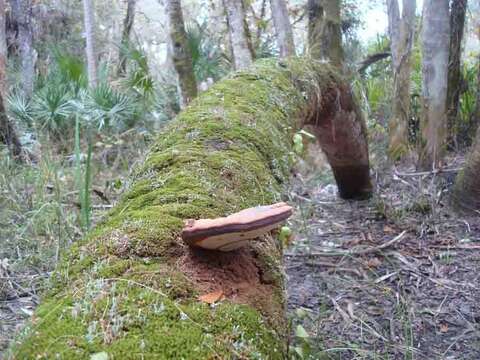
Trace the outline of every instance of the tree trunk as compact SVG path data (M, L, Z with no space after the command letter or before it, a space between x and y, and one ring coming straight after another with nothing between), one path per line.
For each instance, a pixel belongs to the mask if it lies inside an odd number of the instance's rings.
M6 80L7 58L8 57L7 42L5 14L6 14L5 0L0 0L0 95L5 96L7 88Z
M18 138L13 125L7 116L4 105L3 96L0 92L0 142L6 144L13 158L19 161L24 162L24 156L21 144Z
M126 73L126 65L127 63L126 52L129 46L130 40L130 35L134 22L135 12L136 0L127 0L127 10L123 25L122 37L119 55L118 75L121 76Z
M445 153L447 129L447 89L450 32L449 17L449 0L425 0L423 9L422 48L423 59L422 64L423 83L422 98L423 104L421 124L423 138L420 147L419 167L425 169L438 168L441 164Z
M243 0L224 0L224 4L226 13L229 30L229 34L233 55L234 69L242 69L251 65L253 61L254 57L248 26L246 22L244 5Z
M30 98L33 95L35 72L36 52L33 46L33 24L32 5L31 0L11 0L12 16L17 24L18 30L18 39L19 52L21 63L21 74L22 90L26 97Z
M344 57L342 43L342 35L340 11L340 0L308 0L307 6L309 19L308 30L308 39L309 53L312 58L320 60L327 60L334 65L338 67L342 67Z
M464 168L457 176L453 193L453 201L455 206L460 210L465 212L472 213L478 216L480 209L480 131L477 129L476 138L471 149Z
M86 42L87 72L88 70L88 83L91 88L96 87L97 83L97 58L96 49L95 28L95 24L94 5L93 0L83 0L84 16L84 22Z
M188 45L187 36L185 29L181 4L181 0L167 0L167 11L169 18L169 26L173 64L178 75L179 84L181 95L181 101L182 107L187 105L191 100L197 96L197 86L190 49Z
M459 104L462 86L461 61L462 45L466 15L467 5L467 0L453 0L451 5L450 22L450 29L451 27L450 38L449 65L448 70L447 104L448 138L448 145L452 147L456 144L456 126L458 118L458 114Z
M214 218L227 215L249 207L277 202L288 182L292 164L292 138L304 123L314 127L333 168L342 195L346 197L365 197L371 193L365 124L355 104L350 88L330 65L290 58L279 63L273 59L259 62L256 66L228 77L200 95L193 104L178 115L159 137L144 163L135 173L131 188L103 221L82 241L75 244L53 276L50 293L44 297L34 316L30 328L12 349L15 358L55 358L57 353L66 359L89 359L93 353L105 352L109 358L176 359L251 358L282 359L286 357L287 324L286 320L281 245L274 234L264 236L237 251L225 253L188 248L179 238L185 219ZM210 306L198 297L207 293L216 306Z
M256 15L254 9L251 2L250 7L250 9L255 19L255 23L257 24L255 38L255 42L253 46L253 49L259 49L261 45L261 42L263 33L265 33L266 29L265 22L268 20L265 20L266 14L267 0L262 0L260 13L259 16Z
M389 155L391 159L397 160L404 156L408 150L408 127L410 112L410 87L411 57L414 40L416 0L403 0L403 9L401 17L398 0L388 0L387 4L389 24L389 32L391 43L392 63L393 67L394 89L393 93L392 114L389 124Z
M5 7L5 0L0 0L0 142L4 143L8 147L12 157L19 160L23 160L22 146L18 138L12 123L8 118L5 109L4 102L3 100L6 94L7 88L6 70L7 64L7 45L6 38Z
M295 56L295 48L293 36L293 32L289 17L287 6L285 0L270 0L272 16L277 37L277 41L280 53L280 57Z

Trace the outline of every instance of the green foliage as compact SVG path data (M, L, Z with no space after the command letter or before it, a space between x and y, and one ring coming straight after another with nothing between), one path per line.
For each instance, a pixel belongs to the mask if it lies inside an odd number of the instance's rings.
M65 197L68 190L64 185L71 172L53 161L47 149L43 149L44 157L34 166L18 166L7 157L0 156L0 216L0 258L7 258L18 268L33 266L35 272L40 270L51 271L61 250L70 245L78 236L76 220L76 213L71 208Z
M71 124L71 118L72 110L70 101L72 96L67 85L48 84L34 94L31 107L31 116L40 127L59 135Z
M146 54L137 46L130 42L126 44L123 44L121 49L126 60L129 64L128 72L123 82L124 88L128 90L133 91L142 98L146 99L154 95L155 86L154 85L154 81L150 73Z
M90 226L91 214L91 202L90 195L92 152L92 144L90 134L88 137L88 148L84 176L82 176L82 167L80 135L80 123L78 117L76 117L75 126L75 146L74 150L75 154L75 181L78 193L80 208L80 224L84 231L88 230Z
M8 95L6 99L7 108L13 118L17 119L19 123L25 124L29 127L33 125L33 121L31 103L21 92L17 90L12 90Z
M179 110L174 106L172 111L165 111L168 106L176 96L176 90L160 91L170 86L161 87L158 91L149 72L147 60L144 53L134 47L130 47L127 56L130 62L129 70L124 79L116 87L109 79L109 67L105 64L99 67L99 85L93 89L87 89L85 69L83 62L76 57L56 49L52 49L52 57L54 61L47 75L38 77L37 86L32 98L28 100L18 91L13 91L7 99L8 110L15 119L26 126L46 131L54 135L54 138L59 139L61 134L73 133L76 116L80 116L81 122L97 129L97 131L108 132L123 131L134 126L141 120L156 120L161 117L165 120L169 119Z
M361 11L361 7L356 0L344 0L342 4L341 11L342 31L345 36L350 40L355 37L357 29L362 25L362 22L359 15Z
M254 44L256 45L254 50L255 56L256 59L269 58L277 56L278 54L276 47L275 37L271 36L264 36L257 40L258 41Z
M133 98L112 88L108 83L102 83L93 89L80 91L79 97L71 102L75 109L76 113L81 115L86 122L94 126L99 130L115 128L120 129L125 128L127 124L135 124L134 119L137 117L135 104Z
M217 80L224 75L225 75L228 69L226 58L220 47L218 42L208 33L208 22L201 24L195 22L186 25L187 42L191 54L196 78L199 83L210 79Z
M87 88L87 79L85 65L81 58L72 55L64 52L57 48L54 48L52 52L53 58L55 62L57 69L57 73L62 83L69 83L74 85L77 91L81 88Z
M462 68L462 74L463 82L460 96L458 120L454 130L456 134L456 139L459 146L464 147L471 145L475 137L476 127L478 124L475 118L476 104L476 100L478 88L478 63L465 63Z
M368 109L371 115L376 118L380 117L387 118L390 112L390 102L393 83L391 73L391 58L386 59L372 64L367 70L364 77L360 83L363 87L363 91L368 102ZM382 36L378 35L375 40L370 43L365 50L366 54L370 54L387 51L385 50L389 48L389 41L388 37L384 35Z

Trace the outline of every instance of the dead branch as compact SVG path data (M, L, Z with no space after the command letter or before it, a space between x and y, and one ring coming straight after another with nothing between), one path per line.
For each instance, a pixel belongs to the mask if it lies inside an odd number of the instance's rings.
M364 74L368 67L377 62L387 58L391 56L391 52L378 52L380 53L375 53L368 56L368 57L358 64L359 66L358 71L360 74Z

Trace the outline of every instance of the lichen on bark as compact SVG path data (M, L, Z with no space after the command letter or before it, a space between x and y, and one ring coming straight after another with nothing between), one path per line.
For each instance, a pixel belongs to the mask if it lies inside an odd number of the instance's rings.
M281 247L275 236L271 234L241 250L225 254L191 249L181 242L179 235L185 219L224 216L243 209L280 200L288 182L293 159L292 136L306 123L338 134L335 138L324 134L321 139L334 169L348 172L355 180L340 185L348 195L365 195L371 191L368 175L368 154L363 120L356 110L353 99L343 79L327 64L301 59L265 60L246 70L232 74L198 97L162 131L143 164L133 174L131 188L102 222L68 252L52 278L52 285L28 326L11 347L11 359L88 359L94 353L105 352L112 358L176 359L235 358L282 359L286 353L287 324L285 318ZM226 299L214 307L200 302L197 296L222 290ZM353 150L361 155L347 160ZM349 142L351 135L358 137Z

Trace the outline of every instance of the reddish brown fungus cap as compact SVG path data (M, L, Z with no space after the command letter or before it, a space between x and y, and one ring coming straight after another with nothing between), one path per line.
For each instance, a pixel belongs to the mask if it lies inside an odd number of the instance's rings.
M249 208L225 217L211 219L187 220L181 234L182 238L188 245L212 250L229 251L234 250L246 245L248 241L261 236L278 227L289 217L292 215L292 207L283 202L271 205Z

